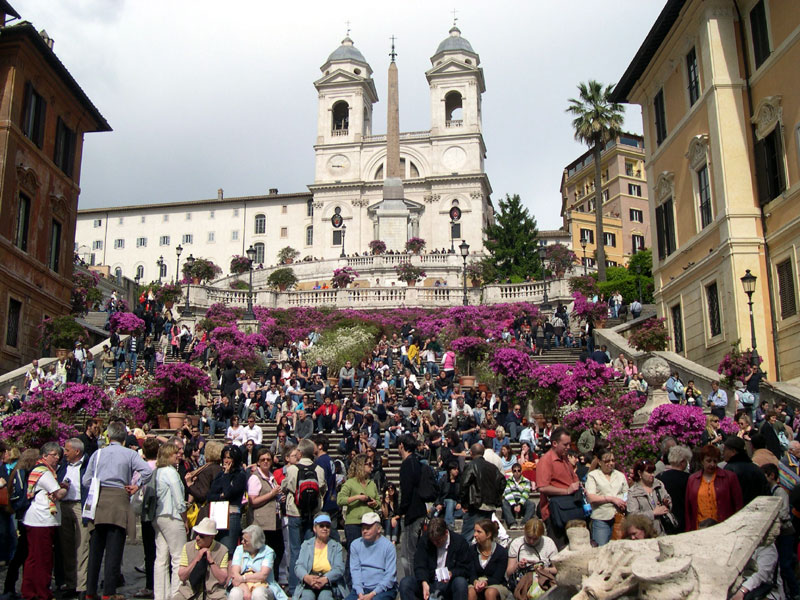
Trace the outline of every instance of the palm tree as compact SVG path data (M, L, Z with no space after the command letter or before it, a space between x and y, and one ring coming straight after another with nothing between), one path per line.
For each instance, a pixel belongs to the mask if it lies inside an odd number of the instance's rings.
M601 151L606 142L615 138L621 131L624 118L622 105L611 101L610 98L614 85L605 86L594 80L589 80L588 83L580 83L578 87L580 95L579 99L569 98L570 105L565 111L574 115L573 125L576 140L586 143L592 149L595 171L596 256L599 281L606 281L606 264L604 247L601 155Z

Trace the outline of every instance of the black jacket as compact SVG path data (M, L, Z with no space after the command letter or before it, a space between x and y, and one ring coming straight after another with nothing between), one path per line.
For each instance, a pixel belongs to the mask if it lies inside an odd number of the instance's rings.
M502 505L503 492L506 484L506 478L497 467L485 460L481 455L470 461L464 469L460 479L461 491L461 505L473 509L477 509L483 504L497 508Z
M83 461L80 467L80 475L81 479L77 483L80 488L80 496L81 504L84 503L88 494L88 486L83 486L82 481L89 462L89 456L84 453ZM66 476L68 463L64 458L62 458L56 468L56 478L58 483L61 484L64 480ZM4 478L8 478L5 474Z
M725 467L726 470L734 472L737 476L742 492L743 501L745 505L758 496L763 495L770 496L770 490L769 485L763 472L758 466L754 464L746 454L740 452L730 459Z
M474 582L475 576L469 545L462 536L450 530L449 534L450 538L446 559L446 567L451 573L452 578L463 577L470 583ZM435 581L435 574L437 563L437 548L430 540L427 534L423 534L419 539L414 558L414 576L418 582L426 581L430 583Z
M505 574L508 561L508 550L499 544L496 544L494 551L485 567L481 567L479 552L476 545L471 545L469 550L472 561L472 565L475 580L483 577L487 577L487 585L506 585L506 576Z
M221 382L222 394L227 396L231 399L236 389L241 388L237 378L237 372L235 368L229 368L222 371Z
M783 449L777 434L773 426L768 422L764 422L758 432L765 438L766 449L770 450L779 460L783 455Z
M400 479L400 499L395 513L404 517L404 523L408 525L427 514L425 502L421 500L416 492L419 485L421 474L421 465L418 457L414 453L405 459L401 464L399 473ZM434 571L435 569L435 551L434 553Z

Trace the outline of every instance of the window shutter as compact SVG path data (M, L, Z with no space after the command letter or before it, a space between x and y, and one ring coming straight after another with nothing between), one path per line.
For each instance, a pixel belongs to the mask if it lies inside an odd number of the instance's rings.
M796 299L794 282L792 265L790 260L785 260L777 266L779 293L781 312L781 318L787 318L796 314Z

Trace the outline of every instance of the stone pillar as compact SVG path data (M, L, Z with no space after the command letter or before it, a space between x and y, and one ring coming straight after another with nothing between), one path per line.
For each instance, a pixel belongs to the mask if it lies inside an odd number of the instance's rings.
M400 163L399 140L399 93L398 70L393 59L389 66L388 77L388 96L387 119L387 151L385 175L385 179L394 178L402 178L404 174L401 171Z
M646 404L634 413L631 427L635 429L644 427L647 423L651 414L658 406L669 403L668 393L662 387L670 375L670 367L666 360L658 356L654 356L647 359L642 365L641 371L648 385L648 392Z

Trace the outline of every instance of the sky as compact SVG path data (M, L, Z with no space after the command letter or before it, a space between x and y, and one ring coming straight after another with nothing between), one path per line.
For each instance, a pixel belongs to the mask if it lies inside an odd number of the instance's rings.
M561 227L559 186L563 168L588 149L574 140L570 117L565 110L579 82L594 79L606 84L618 82L663 7L665 0L512 0L447 2L414 0L391 2L351 0L347 2L236 0L212 3L205 0L10 0L19 14L56 41L53 49L115 131L86 134L82 162L80 208L212 199L222 187L226 197L265 194L273 187L282 193L302 192L313 182L317 103L313 81L321 76L320 67L346 34L348 21L353 42L370 63L379 97L373 116L373 134L385 133L387 69L391 35L395 35L400 82L400 131L417 131L430 129L429 88L424 74L439 43L449 34L455 8L458 26L480 56L486 82L482 109L487 171L495 205L507 194L519 194L543 230ZM641 133L641 110L633 105L626 109L625 129Z

